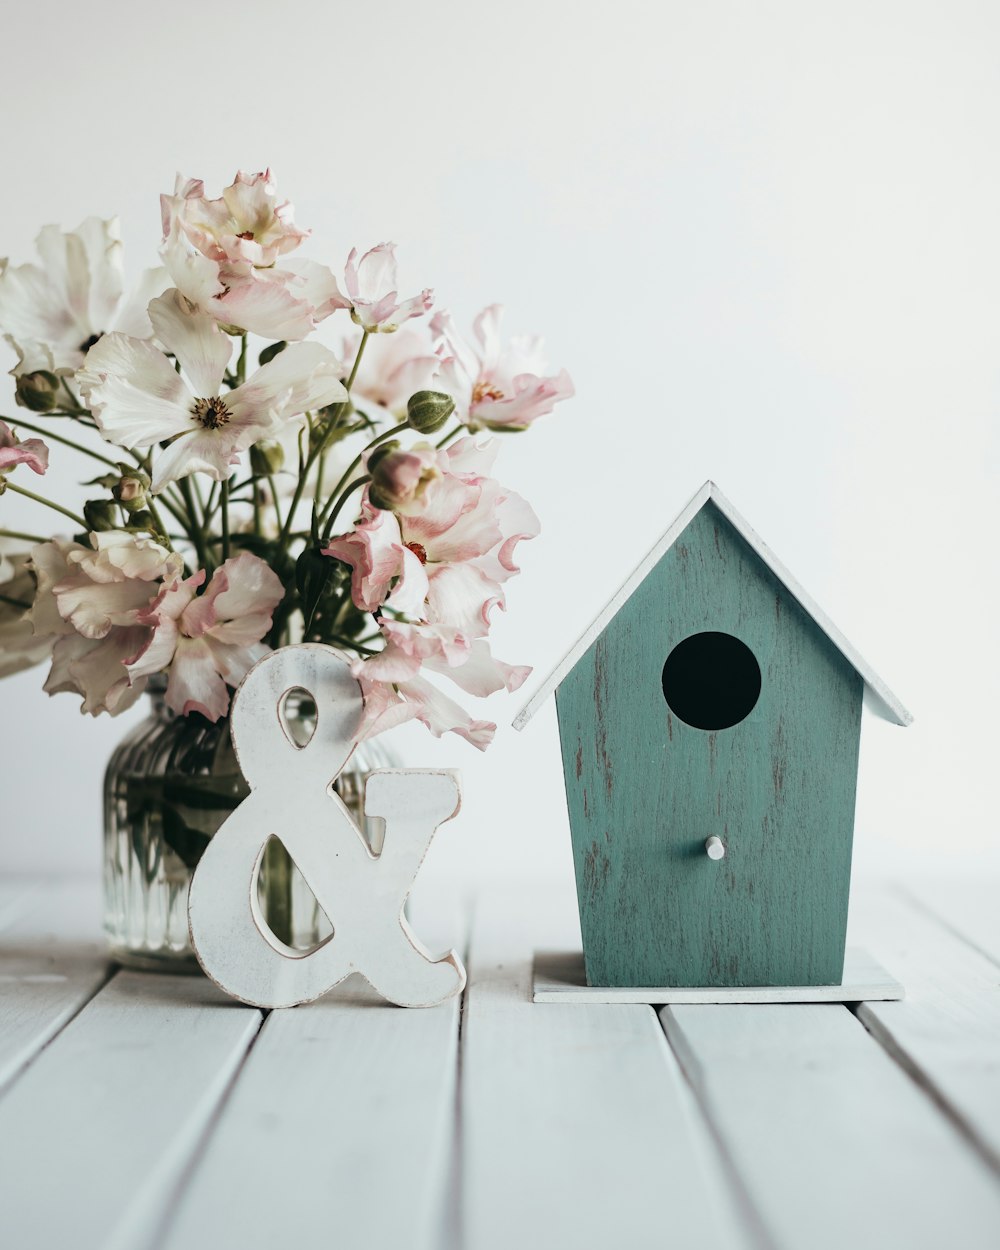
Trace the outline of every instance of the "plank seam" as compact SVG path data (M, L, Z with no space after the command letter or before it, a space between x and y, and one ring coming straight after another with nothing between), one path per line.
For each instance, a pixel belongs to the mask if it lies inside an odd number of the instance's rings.
M861 1003L849 1008L872 1038L933 1104L989 1169L1000 1179L1000 1156L956 1107L949 1100L946 1095L933 1079L916 1061L866 1003Z
M472 934L477 909L478 897L467 897L466 908L467 918L462 949L464 963L467 969L467 981L462 993L457 1022L455 1083L453 1127L449 1175L452 1192L446 1196L444 1239L448 1250L460 1250L465 1243L464 1178L463 1156L464 1138L463 1126L464 1108L463 1090L464 1048L467 1014L469 1010L472 978Z
M665 1006L656 1012L661 1030L690 1091L707 1133L719 1156L723 1174L733 1193L736 1207L744 1222L750 1241L761 1250L779 1250L779 1244L772 1235L763 1217L754 1202L749 1188L738 1168L713 1113L710 1100L700 1076L701 1066L669 1007Z
M0 1084L0 1101L5 1097L38 1059L44 1053L96 998L110 983L120 970L119 966L110 961L105 966L104 975L94 983L90 990L85 996L67 1015L57 1026L53 1032Z
M204 1156L221 1119L223 1113L231 1098L236 1085L262 1033L267 1020L272 1013L268 1011L257 1011L258 1025L219 1097L184 1165L170 1189L164 1212L148 1243L149 1250L158 1250L162 1247L173 1224L185 1192L194 1173Z

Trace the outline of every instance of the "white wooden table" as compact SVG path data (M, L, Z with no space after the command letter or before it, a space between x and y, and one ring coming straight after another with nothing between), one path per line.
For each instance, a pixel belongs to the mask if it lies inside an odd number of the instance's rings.
M388 1008L351 983L318 1004L268 1015L225 1001L205 980L115 971L102 955L92 883L0 882L0 1246L18 1250L360 1249L505 1250L712 1248L997 1250L1000 1245L1000 883L857 888L850 940L867 946L907 987L907 1001L848 1008L834 1005L645 1007L530 1003L531 952L574 945L576 934L569 891L489 891L469 908L466 947L471 981L463 1002L423 1012ZM450 937L440 909L417 897L415 925L430 943Z

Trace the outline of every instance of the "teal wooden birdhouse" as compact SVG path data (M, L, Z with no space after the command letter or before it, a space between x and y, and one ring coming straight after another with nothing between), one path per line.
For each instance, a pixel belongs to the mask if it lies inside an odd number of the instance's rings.
M862 703L897 725L911 722L907 711L771 553L712 482L704 486L514 722L521 729L551 692L555 692L588 985L597 986L803 986L840 984L843 972Z

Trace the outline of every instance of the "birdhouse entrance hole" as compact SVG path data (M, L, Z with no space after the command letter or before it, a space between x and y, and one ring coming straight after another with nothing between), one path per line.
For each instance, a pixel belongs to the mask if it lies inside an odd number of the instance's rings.
M706 631L691 635L676 645L667 658L662 671L662 686L664 697L671 711L683 722L697 729L716 731L734 726L747 717L756 705L761 691L761 671L754 653L738 638L723 632Z

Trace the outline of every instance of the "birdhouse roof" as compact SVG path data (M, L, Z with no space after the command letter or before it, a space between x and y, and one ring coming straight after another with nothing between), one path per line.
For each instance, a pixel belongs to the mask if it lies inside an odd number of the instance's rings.
M513 721L514 728L520 730L528 723L542 704L554 692L681 535L695 516L709 502L713 503L829 640L863 679L865 703L876 715L902 727L911 723L912 715L738 512L714 482L708 480L694 496L657 543L559 664L531 697Z

